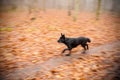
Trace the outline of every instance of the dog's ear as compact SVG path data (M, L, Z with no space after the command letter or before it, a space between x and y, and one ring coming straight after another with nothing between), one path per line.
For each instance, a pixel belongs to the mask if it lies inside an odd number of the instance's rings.
M61 37L63 35L61 32Z
M61 33L61 37L62 36L65 34Z
M62 37L65 38L65 35L63 33Z
M64 36L66 35L61 33L61 36L66 37Z

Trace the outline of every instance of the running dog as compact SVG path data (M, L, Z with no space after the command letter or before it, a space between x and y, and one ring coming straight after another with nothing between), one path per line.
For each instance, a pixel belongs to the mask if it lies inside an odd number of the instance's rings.
M71 54L71 50L79 45L81 45L84 49L85 51L89 49L87 42L89 42L90 44L91 40L90 39L85 37L71 38L65 37L65 35L61 33L61 35L58 41L58 43L62 43L66 45L68 47L66 48L62 51L62 55L66 50L69 50L69 54L65 55L68 56L72 55Z

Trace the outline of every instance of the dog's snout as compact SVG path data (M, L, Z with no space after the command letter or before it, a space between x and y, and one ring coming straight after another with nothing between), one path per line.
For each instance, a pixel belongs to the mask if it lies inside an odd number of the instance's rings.
M59 43L61 43L61 40L56 41Z

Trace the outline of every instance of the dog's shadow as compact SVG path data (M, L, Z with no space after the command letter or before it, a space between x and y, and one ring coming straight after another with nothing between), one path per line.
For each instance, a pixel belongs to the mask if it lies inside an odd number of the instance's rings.
M72 51L71 54L67 53L61 55L64 56L71 56L75 54L73 53L78 53L76 55L80 56L78 55L83 54L88 54L90 52L88 51L83 50L81 51Z
M85 55L86 57L88 53L89 55L89 51L85 51L84 50L80 51L74 51L70 54L72 55L66 54L61 55L65 62L65 60L66 60L70 62L74 59L85 59Z

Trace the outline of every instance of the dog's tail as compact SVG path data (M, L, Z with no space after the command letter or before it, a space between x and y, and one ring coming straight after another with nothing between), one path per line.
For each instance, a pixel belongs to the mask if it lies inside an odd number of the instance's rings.
M90 42L92 41L88 38L87 37L87 42L91 43Z

